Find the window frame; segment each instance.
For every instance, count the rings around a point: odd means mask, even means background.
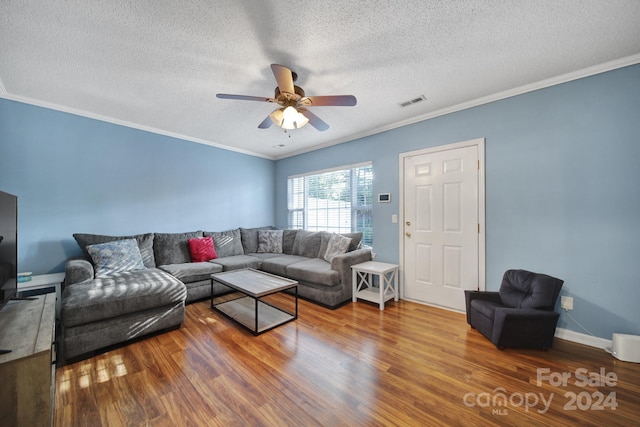
[[[348,171],[349,175],[348,181],[349,191],[350,231],[339,230],[343,227],[339,225],[327,231],[337,231],[342,233],[363,231],[363,244],[371,246],[373,234],[372,224],[373,218],[373,161],[367,161],[299,174],[287,176],[287,224],[289,228],[300,228],[306,230],[313,229],[313,231],[324,229],[320,224],[309,224],[311,206],[309,202],[309,179],[333,172]],[[358,203],[358,174],[353,171],[361,168],[370,168],[370,182],[367,183],[370,188],[370,194],[365,195],[365,204]],[[358,224],[359,217],[364,218],[363,224]],[[327,213],[332,209],[339,209],[341,208],[327,208]],[[316,212],[321,212],[321,209],[316,209]]]

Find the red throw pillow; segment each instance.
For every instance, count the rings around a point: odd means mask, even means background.
[[[192,262],[205,262],[217,258],[212,237],[205,237],[201,238],[192,238],[188,239],[189,250]]]

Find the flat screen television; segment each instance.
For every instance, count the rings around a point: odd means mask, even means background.
[[[18,255],[17,244],[17,213],[18,201],[17,196],[0,191],[0,309],[17,293],[17,259]]]

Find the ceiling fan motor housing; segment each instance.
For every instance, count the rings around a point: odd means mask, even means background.
[[[294,85],[295,94],[282,93],[278,87],[275,88],[274,94],[274,98],[280,103],[280,101],[286,102],[287,101],[293,101],[297,102],[301,98],[305,97],[305,92],[300,86]]]

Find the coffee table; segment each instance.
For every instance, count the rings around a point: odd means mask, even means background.
[[[259,335],[285,323],[295,320],[298,316],[298,294],[297,290],[298,282],[285,278],[253,269],[241,269],[211,274],[211,285],[212,291],[211,308],[219,312],[243,326],[255,335]],[[269,302],[264,301],[265,297],[290,289],[295,290],[294,294],[295,300],[295,312],[290,312]],[[236,291],[229,294],[213,296],[214,280]]]

